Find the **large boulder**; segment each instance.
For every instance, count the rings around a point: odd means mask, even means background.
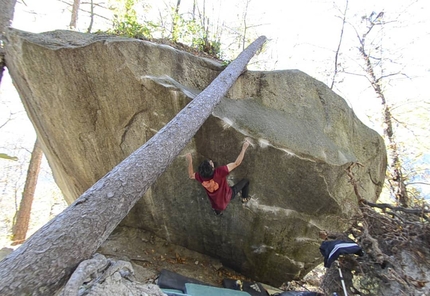
[[[238,154],[244,137],[250,137],[255,145],[247,151],[243,164],[229,176],[230,183],[246,176],[250,181],[251,201],[245,206],[235,199],[221,217],[214,216],[202,187],[196,182],[188,179],[185,158],[181,154],[147,192],[123,221],[122,225],[146,229],[171,242],[219,258],[225,264],[257,280],[277,285],[293,278],[299,278],[323,260],[319,252],[318,230],[340,231],[346,228],[358,208],[358,198],[346,172],[351,163],[361,163],[353,171],[362,198],[375,202],[380,193],[385,175],[386,153],[382,137],[360,122],[344,100],[322,83],[297,70],[262,72],[247,71],[238,80],[183,152],[193,152],[196,170],[201,159],[210,158],[222,165],[234,161]],[[58,185],[70,204],[94,183],[161,129],[194,97],[208,85],[224,68],[221,64],[212,60],[195,56],[168,46],[139,40],[63,31],[33,34],[12,29],[8,35],[6,59],[9,70],[40,140]]]

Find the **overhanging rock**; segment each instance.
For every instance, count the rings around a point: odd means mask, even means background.
[[[344,229],[357,209],[357,198],[345,171],[351,163],[358,162],[364,166],[354,171],[363,198],[373,201],[379,196],[385,175],[386,153],[382,138],[359,121],[344,100],[320,82],[297,70],[268,72],[247,72],[243,74],[199,131],[184,152],[194,151],[195,168],[206,157],[224,165],[235,160],[245,136],[251,137],[255,145],[247,151],[243,164],[230,175],[230,183],[246,176],[250,180],[252,200],[244,207],[237,199],[231,203],[222,217],[214,216],[201,186],[187,177],[185,158],[180,156],[141,199],[121,224],[129,226],[144,228],[172,242],[221,259],[224,263],[257,280],[277,285],[293,278],[299,278],[320,262],[318,231],[322,229],[337,231]],[[57,182],[69,203],[155,134],[222,71],[222,66],[215,61],[194,56],[167,46],[139,40],[62,31],[34,34],[13,30],[9,32],[6,59],[9,70],[29,116],[34,125]]]

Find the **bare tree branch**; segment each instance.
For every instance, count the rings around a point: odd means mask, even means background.
[[[336,77],[338,73],[338,58],[340,50],[340,49],[343,39],[344,30],[346,22],[346,16],[348,9],[348,4],[349,4],[348,0],[346,0],[345,8],[343,14],[342,24],[340,36],[338,45],[337,49],[335,53],[334,70],[332,81],[330,88],[333,89]]]
[[[394,211],[400,211],[408,214],[412,214],[417,215],[421,217],[422,214],[426,214],[430,213],[430,210],[424,209],[415,209],[400,207],[385,203],[373,203],[365,200],[361,200],[361,202],[372,207],[375,207],[383,210],[390,209]]]
[[[407,183],[407,185],[430,185],[430,183],[426,182],[411,182]]]
[[[12,119],[12,114],[14,113],[10,113],[9,115],[9,119],[8,117],[5,122],[0,125],[0,129],[7,125]]]

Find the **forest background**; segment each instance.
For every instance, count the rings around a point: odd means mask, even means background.
[[[325,83],[346,100],[361,121],[381,134],[385,139],[389,156],[389,166],[383,200],[402,204],[401,194],[408,196],[405,206],[422,206],[425,200],[430,199],[430,174],[429,131],[427,124],[430,118],[430,58],[428,54],[430,47],[430,3],[425,0],[392,1],[310,0],[297,1],[257,0],[164,0],[145,0],[67,1],[59,0],[17,1],[12,27],[35,33],[60,29],[70,29],[82,32],[107,32],[145,39],[166,39],[198,49],[227,62],[233,59],[251,42],[261,35],[266,35],[269,39],[261,54],[250,62],[249,70],[271,70],[298,69]],[[21,200],[32,150],[37,137],[7,72],[3,76],[0,88],[0,152],[13,159],[0,158],[0,247],[9,245],[14,221]],[[67,206],[54,182],[49,166],[43,157],[30,219],[30,227],[27,237]],[[404,193],[400,189],[400,182],[404,185]],[[400,171],[400,177],[394,175]]]

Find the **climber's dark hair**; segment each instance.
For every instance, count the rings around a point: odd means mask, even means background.
[[[209,161],[210,160],[205,160],[199,165],[198,170],[198,171],[201,177],[206,178],[210,178],[213,176],[214,170],[212,166]]]

